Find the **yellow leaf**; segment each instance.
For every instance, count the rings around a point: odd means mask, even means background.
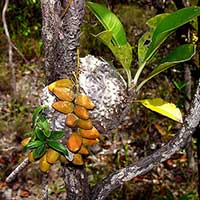
[[[156,98],[155,99],[151,99],[137,100],[133,101],[135,102],[139,102],[143,105],[151,110],[163,115],[176,121],[182,123],[183,121],[181,112],[179,108],[177,108],[175,104],[171,103],[169,103],[160,98]]]

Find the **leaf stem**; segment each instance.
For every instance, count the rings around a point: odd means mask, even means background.
[[[145,62],[141,64],[138,69],[135,75],[133,80],[133,84],[136,86],[141,73],[146,63],[147,62]]]
[[[131,85],[132,79],[131,71],[130,70],[126,70],[128,82],[128,89]]]

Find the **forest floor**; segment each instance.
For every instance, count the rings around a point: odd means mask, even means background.
[[[41,174],[37,162],[29,165],[13,182],[6,184],[5,179],[12,171],[27,156],[22,153],[22,147],[20,143],[26,135],[31,129],[31,120],[33,109],[38,106],[38,100],[40,92],[45,83],[44,59],[42,55],[37,56],[35,52],[27,64],[15,51],[14,56],[17,95],[15,99],[13,97],[13,91],[9,81],[13,78],[7,63],[7,45],[5,36],[1,29],[0,36],[2,39],[0,45],[0,127],[0,200],[16,200],[25,199],[27,200],[40,199],[42,190],[41,185]],[[88,157],[85,165],[91,187],[112,172],[131,164],[155,151],[165,144],[174,136],[181,127],[180,124],[154,113],[135,103],[132,108],[131,119],[129,126],[102,136],[99,144],[97,144],[99,151],[95,154],[93,153]],[[194,159],[189,161],[187,149],[182,149],[165,162],[160,164],[148,173],[142,176],[137,177],[128,182],[109,195],[108,200],[185,200],[189,199],[198,200],[197,189],[198,179],[197,168],[196,139],[193,137],[191,144],[192,150],[188,148]],[[177,104],[185,114],[184,106],[186,99],[185,100],[184,90],[179,91],[175,86],[173,81],[184,82],[184,69],[180,66],[174,70],[169,71],[162,74],[157,78],[149,82],[140,94],[139,99],[158,97]],[[64,183],[62,179],[62,171],[59,161],[50,169],[49,176],[49,187],[48,191],[50,200],[61,199],[65,199],[65,190]],[[149,10],[149,15],[145,16],[139,24],[136,31],[136,21],[131,21],[128,17],[128,8],[124,6],[124,10],[117,12],[126,13],[123,19],[125,24],[129,24],[129,35],[133,34],[137,41],[145,29],[144,23],[148,17],[156,13]],[[90,46],[94,44],[93,41],[89,44],[82,42],[80,48],[92,50],[83,50],[81,54],[93,53],[97,56],[101,56],[101,45],[96,49]],[[82,34],[82,41],[87,40],[93,40],[87,35]],[[108,60],[111,54],[106,49],[104,58]],[[83,29],[86,33],[91,27],[86,25]],[[142,10],[135,10],[135,12],[139,17]],[[33,44],[37,46],[38,41],[32,40]],[[148,69],[143,73],[145,75],[152,69]]]

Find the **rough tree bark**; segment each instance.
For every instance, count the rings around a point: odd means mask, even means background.
[[[47,83],[50,83],[56,80],[68,77],[71,78],[73,77],[72,72],[74,71],[77,64],[77,49],[79,45],[80,27],[83,20],[85,8],[85,0],[73,0],[72,2],[67,0],[62,1],[58,0],[41,0],[41,6],[43,23],[42,34],[43,39],[44,43],[45,59],[45,65],[46,71]],[[89,199],[88,195],[88,186],[87,177],[84,169],[74,168],[70,169],[64,166],[64,171],[65,181],[67,192],[67,199],[71,200],[80,199]],[[65,9],[70,5],[68,10]]]
[[[45,62],[47,81],[49,83],[56,80],[67,77],[72,78],[72,72],[75,71],[77,64],[77,48],[79,44],[80,26],[83,20],[85,0],[62,0],[41,0],[43,23],[42,35],[45,49]],[[79,168],[67,166],[64,166],[64,180],[66,184],[67,194],[67,200],[82,199],[105,199],[109,193],[121,185],[126,181],[130,180],[134,177],[145,173],[151,170],[153,167],[167,159],[187,143],[188,137],[191,136],[194,130],[199,123],[200,117],[200,85],[199,83],[197,90],[189,115],[185,119],[184,125],[178,134],[164,146],[156,152],[132,165],[115,172],[111,174],[101,182],[96,185],[91,191],[89,187],[86,173],[84,167]],[[103,123],[99,128],[104,132],[110,129],[105,125],[108,124],[115,114],[114,123],[116,127],[118,124],[116,119],[121,119],[117,116],[121,114],[124,108],[123,106],[130,103],[130,98],[128,98],[128,92],[124,84],[120,85],[113,95],[106,99],[106,101],[101,104],[104,98],[101,95],[106,91],[108,93],[117,87],[117,84],[120,79],[107,63],[105,66],[106,71],[102,71],[97,66],[85,69],[84,62],[88,59],[84,59],[80,68],[80,75],[79,79],[81,89],[94,100],[96,105],[100,104],[101,106],[98,110],[98,108],[91,114],[95,125],[103,119]],[[61,128],[67,128],[63,124],[63,118],[50,111],[50,114],[55,115],[53,120],[56,128],[60,127],[56,125],[59,123]],[[116,109],[112,109],[117,103],[122,106]],[[72,2],[66,13],[65,9],[70,2]],[[107,90],[103,89],[106,84],[110,86]],[[95,78],[95,73],[101,71],[101,73]],[[110,79],[105,78],[105,74],[109,74],[108,76]],[[100,108],[105,104],[103,112]],[[96,113],[97,114],[102,117],[97,119]],[[102,90],[99,96],[98,95],[98,90]],[[103,87],[100,87],[101,83],[104,83]],[[89,76],[94,72],[93,76]],[[91,96],[95,94],[97,97]],[[70,134],[68,130],[66,134]],[[96,59],[90,58],[94,61]]]

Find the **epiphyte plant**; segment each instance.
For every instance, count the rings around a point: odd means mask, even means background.
[[[131,71],[132,55],[132,49],[131,45],[127,42],[126,34],[123,26],[117,16],[105,7],[99,4],[91,2],[87,2],[87,6],[90,11],[96,16],[105,29],[106,30],[94,36],[105,44],[112,52],[116,58],[122,66],[126,72],[127,76],[127,82],[128,88],[133,88],[137,94],[140,91],[144,84],[157,75],[166,70],[178,64],[189,60],[193,57],[196,52],[196,45],[192,43],[188,44],[179,45],[168,54],[153,70],[145,79],[138,83],[139,78],[146,65],[150,63],[155,56],[158,49],[169,36],[180,27],[189,22],[193,20],[200,15],[200,7],[195,6],[191,7],[184,8],[171,13],[166,13],[157,15],[147,21],[147,25],[149,26],[149,30],[139,39],[138,46],[138,69],[132,79]],[[164,115],[179,122],[182,122],[182,117],[180,112],[174,104],[170,104],[159,98],[155,98],[157,99],[150,99],[140,100],[134,101],[141,103],[148,108],[154,111]]]

